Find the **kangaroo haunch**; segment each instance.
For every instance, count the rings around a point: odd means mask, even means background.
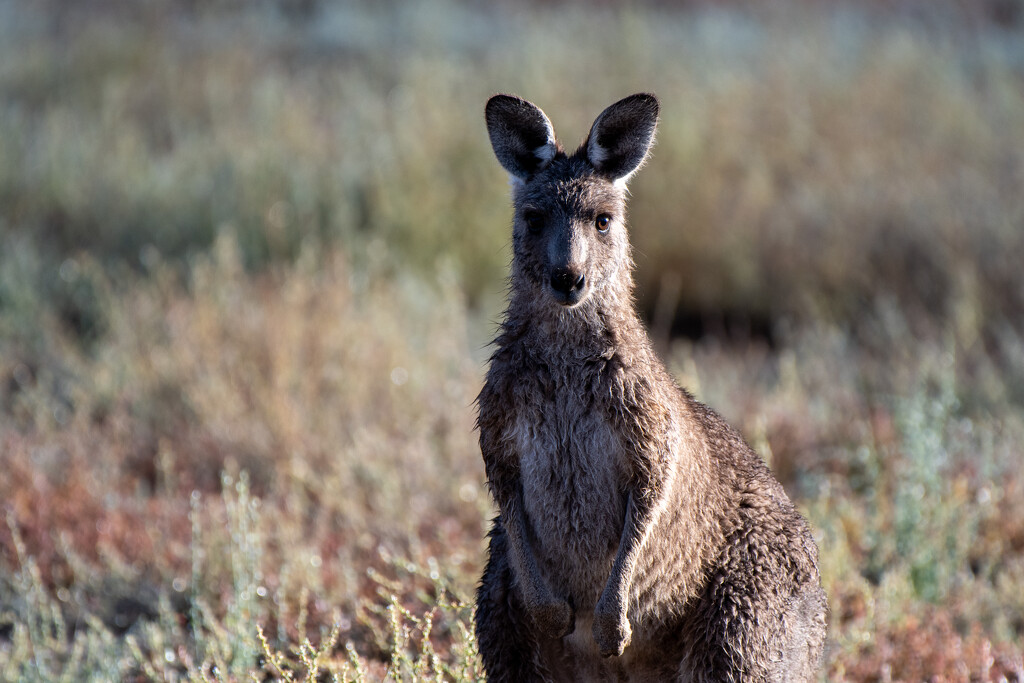
[[[489,558],[477,595],[476,628],[480,651],[490,681],[580,680],[685,681],[810,681],[818,668],[825,635],[826,602],[817,567],[817,550],[807,525],[761,459],[719,416],[679,388],[656,356],[632,304],[632,262],[625,219],[626,181],[644,162],[654,136],[660,106],[653,96],[639,93],[615,103],[599,115],[581,148],[566,155],[543,111],[525,100],[498,94],[486,104],[486,121],[494,153],[512,178],[514,213],[509,303],[479,400],[478,428],[489,488],[500,509],[490,534]]]

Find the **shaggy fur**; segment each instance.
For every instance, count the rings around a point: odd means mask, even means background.
[[[489,559],[477,594],[476,627],[480,650],[490,681],[810,681],[817,669],[825,635],[826,602],[817,568],[817,551],[807,525],[763,462],[720,417],[679,388],[656,356],[632,304],[631,254],[625,224],[625,180],[644,163],[659,115],[655,97],[637,94],[614,104],[597,118],[586,142],[570,156],[558,144],[548,119],[534,104],[501,94],[487,102],[486,117],[494,153],[513,179],[514,221],[509,303],[479,402],[478,427],[488,483],[499,510],[490,534]]]

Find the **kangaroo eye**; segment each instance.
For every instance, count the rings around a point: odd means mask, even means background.
[[[601,233],[605,233],[608,231],[611,221],[611,216],[607,214],[601,214],[596,219],[595,223],[597,230]]]
[[[544,223],[544,217],[539,211],[527,211],[524,215],[525,222],[530,233],[535,234],[539,233],[543,229]]]

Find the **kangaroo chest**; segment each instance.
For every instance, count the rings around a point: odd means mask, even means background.
[[[517,417],[513,439],[519,456],[525,512],[534,536],[531,541],[542,569],[553,586],[572,594],[578,608],[592,607],[606,581],[623,529],[626,504],[626,469],[623,448],[606,415],[585,388],[567,385],[548,392],[543,399],[532,401]]]

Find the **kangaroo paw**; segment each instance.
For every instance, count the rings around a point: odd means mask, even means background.
[[[593,627],[593,635],[599,648],[600,655],[604,657],[621,656],[631,641],[631,628],[625,615],[614,612],[605,612],[595,611]]]
[[[539,631],[545,636],[552,638],[561,638],[572,633],[575,628],[575,616],[572,607],[565,600],[556,600],[552,602],[547,602],[537,606],[532,611],[532,617]]]

